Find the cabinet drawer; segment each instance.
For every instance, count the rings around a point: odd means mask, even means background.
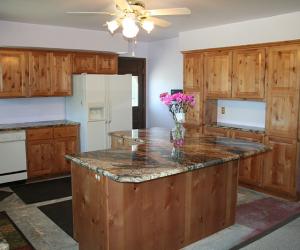
[[[54,138],[58,138],[73,137],[77,137],[78,133],[78,127],[76,126],[65,126],[61,127],[58,127],[54,128]]]
[[[214,136],[229,137],[230,133],[229,129],[214,127],[205,127],[204,134],[210,136]]]
[[[264,141],[264,134],[255,133],[251,132],[241,131],[232,131],[232,137],[238,139],[242,139],[251,141],[256,142],[263,143]]]
[[[28,129],[27,132],[27,140],[31,141],[34,140],[41,140],[52,139],[53,137],[53,129],[51,128],[39,128],[37,129]]]

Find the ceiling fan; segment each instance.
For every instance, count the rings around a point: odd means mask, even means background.
[[[120,27],[124,28],[122,32],[125,37],[130,39],[135,38],[139,31],[139,27],[141,27],[149,33],[152,31],[155,25],[161,27],[167,27],[171,25],[171,23],[163,19],[155,17],[157,16],[178,15],[187,15],[191,14],[190,9],[186,8],[155,9],[151,10],[146,9],[145,4],[142,0],[115,0],[116,11],[111,13],[112,12],[66,12],[69,14],[102,14],[116,17],[112,20],[105,23],[112,34]]]

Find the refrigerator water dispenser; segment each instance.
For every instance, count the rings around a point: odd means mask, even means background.
[[[89,105],[89,112],[88,110],[89,116],[89,121],[98,121],[105,120],[105,107],[103,106]]]

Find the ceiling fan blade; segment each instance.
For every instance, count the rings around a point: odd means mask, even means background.
[[[150,15],[151,16],[155,16],[172,15],[187,15],[191,14],[191,10],[187,8],[171,8],[167,9],[161,9],[147,10],[147,11]]]
[[[115,13],[105,12],[66,12],[66,14],[77,14],[82,15],[80,14],[87,15],[96,15],[100,14],[101,16],[101,14],[114,16],[115,15],[116,15]]]
[[[163,19],[154,17],[150,17],[146,19],[149,20],[153,21],[154,25],[159,26],[165,28],[170,26],[171,24],[171,23]]]
[[[128,0],[115,0],[116,5],[119,9],[124,10],[131,10],[131,7],[127,1]]]

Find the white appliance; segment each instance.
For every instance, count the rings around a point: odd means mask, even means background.
[[[108,134],[109,132],[122,130],[132,130],[132,75],[106,75],[82,74],[80,75],[73,75],[73,96],[66,98],[66,118],[75,121],[80,122],[80,136],[81,152],[100,150],[110,148],[110,138]]]
[[[20,131],[16,131],[0,132],[0,157],[1,161],[0,170],[0,184],[15,181],[27,179],[26,153],[26,148],[25,144],[26,136],[24,129]]]

